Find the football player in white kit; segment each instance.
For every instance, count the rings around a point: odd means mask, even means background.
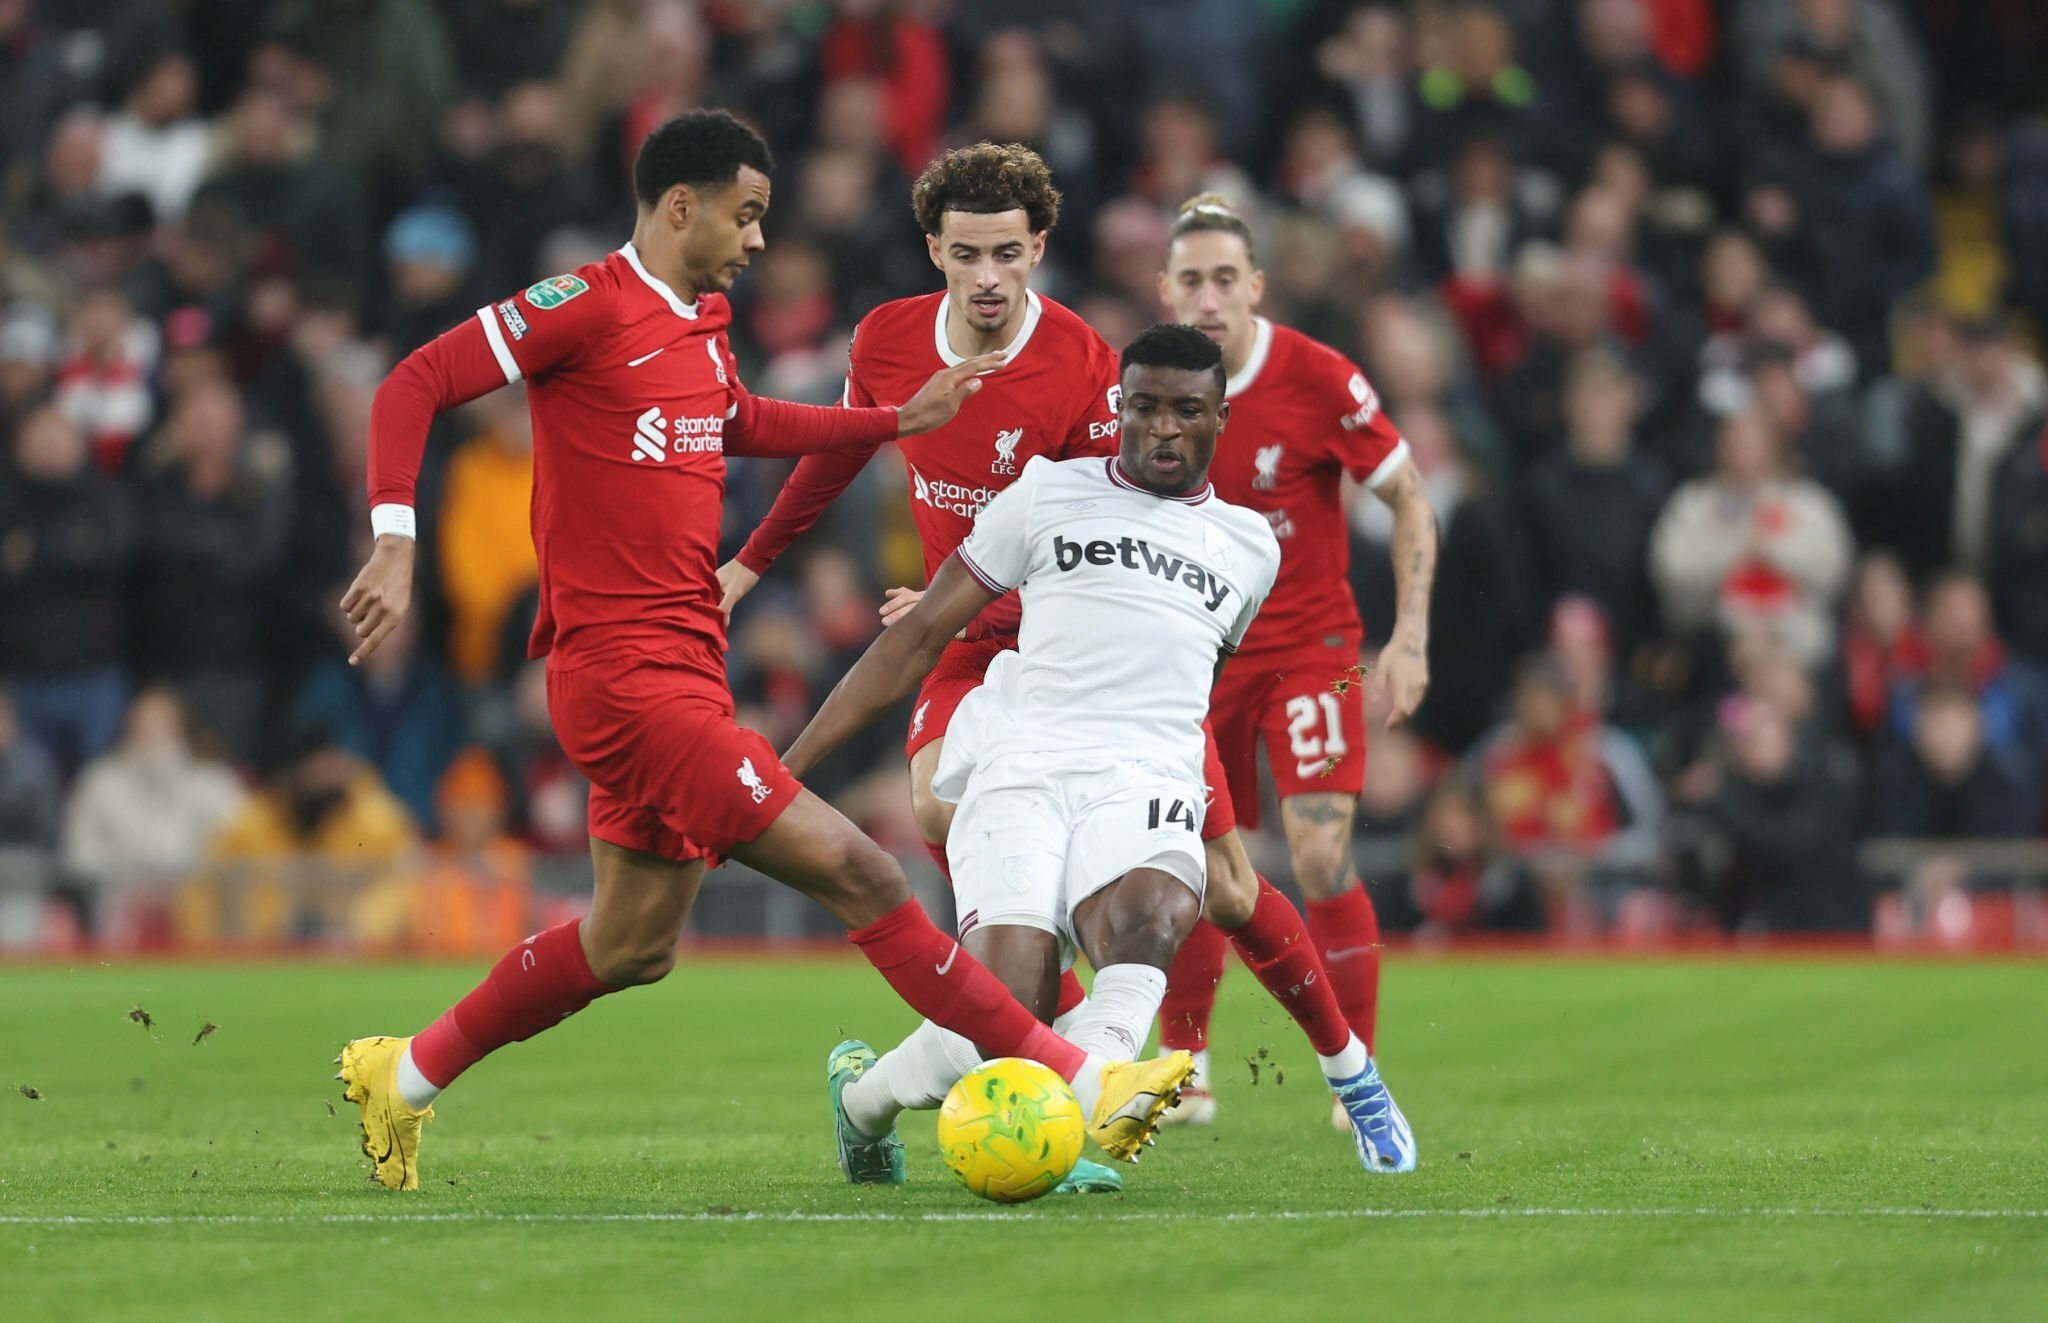
[[[1136,337],[1121,355],[1121,452],[1116,458],[1036,459],[981,511],[966,542],[939,567],[921,601],[866,651],[783,758],[797,776],[915,689],[949,640],[990,601],[1015,588],[1024,607],[1018,650],[1001,654],[953,720],[934,789],[960,806],[948,840],[962,944],[1042,1017],[1051,1017],[1061,973],[1079,951],[1097,971],[1089,999],[1060,1019],[1060,1031],[1082,1049],[1124,1060],[1147,1039],[1173,955],[1199,916],[1205,882],[1203,730],[1212,682],[1273,585],[1281,552],[1265,517],[1216,498],[1206,473],[1229,411],[1219,349],[1194,327],[1160,324]],[[857,1039],[835,1048],[834,1093],[842,1165],[851,1180],[901,1181],[900,1111],[935,1107],[981,1056],[971,1043],[928,1022],[879,1060]]]

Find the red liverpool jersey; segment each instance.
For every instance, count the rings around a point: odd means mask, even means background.
[[[423,440],[435,412],[525,379],[534,429],[535,473],[530,524],[539,564],[539,609],[529,655],[552,655],[558,668],[661,652],[701,639],[722,650],[725,636],[716,571],[726,453],[803,454],[833,445],[875,446],[897,429],[894,410],[817,409],[753,397],[741,385],[726,339],[730,306],[715,293],[688,304],[645,268],[630,244],[606,258],[497,302],[403,360],[379,390],[371,421],[369,483],[372,506],[411,506]]]
[[[912,514],[922,541],[927,579],[967,536],[981,507],[1012,483],[1030,458],[1043,455],[1054,460],[1115,453],[1119,412],[1117,354],[1072,310],[1028,293],[1025,321],[1001,368],[988,376],[951,422],[931,432],[898,440],[909,469]],[[936,372],[964,361],[945,340],[946,295],[942,292],[882,304],[860,321],[852,342],[845,403],[850,406],[901,405]],[[800,462],[740,554],[741,563],[759,574],[817,519],[855,477],[878,446],[810,457]],[[1014,634],[1020,614],[1013,596],[993,604],[969,629],[970,638]]]
[[[1252,355],[1226,388],[1231,411],[1209,474],[1221,499],[1259,511],[1270,523],[1283,551],[1277,579],[1239,654],[1284,652],[1303,645],[1356,647],[1364,630],[1348,583],[1349,545],[1341,478],[1346,473],[1374,488],[1386,481],[1409,455],[1407,444],[1379,408],[1379,399],[1361,371],[1339,353],[1298,332],[1257,317]]]

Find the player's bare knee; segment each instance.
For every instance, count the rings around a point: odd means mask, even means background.
[[[1225,837],[1222,841],[1212,842],[1208,852],[1208,875],[1203,904],[1203,915],[1212,923],[1227,930],[1235,930],[1250,922],[1258,897],[1257,875],[1242,852],[1242,847],[1222,848],[1233,838]]]
[[[1166,968],[1200,914],[1202,906],[1194,891],[1174,876],[1154,869],[1141,869],[1127,875],[1104,894],[1083,935],[1091,962],[1099,968],[1114,964],[1134,963]]]
[[[942,844],[946,841],[956,809],[955,805],[939,798],[932,792],[928,783],[919,782],[914,777],[912,791],[912,812],[923,839],[935,845]]]
[[[856,928],[874,922],[899,906],[913,895],[903,868],[896,859],[867,838],[857,836],[842,848],[824,890],[813,892],[813,897],[850,927]]]
[[[648,985],[659,981],[672,971],[677,962],[676,936],[670,935],[660,939],[647,938],[623,942],[589,955],[593,973],[602,983],[614,988]]]

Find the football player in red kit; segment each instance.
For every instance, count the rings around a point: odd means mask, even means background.
[[[1073,1082],[1095,1137],[1114,1157],[1134,1157],[1191,1069],[1185,1053],[1133,1066],[1086,1055],[1048,1029],[923,914],[895,860],[795,781],[763,737],[736,724],[724,663],[725,630],[715,566],[726,455],[797,455],[921,432],[948,421],[1000,360],[987,355],[944,368],[894,408],[820,409],[752,396],[741,383],[727,342],[727,290],[763,244],[760,222],[770,202],[770,154],[758,135],[725,112],[694,111],[662,125],[642,145],[633,170],[638,213],[631,242],[607,258],[495,302],[396,366],[373,404],[368,475],[376,549],[342,601],[361,641],[352,663],[376,649],[409,608],[414,547],[413,491],[426,435],[436,413],[525,379],[536,441],[531,526],[539,562],[540,606],[529,655],[548,658],[549,711],[564,750],[592,784],[587,814],[596,882],[590,915],[532,936],[502,959],[485,981],[417,1036],[355,1039],[338,1059],[348,1098],[359,1105],[374,1178],[391,1189],[417,1189],[420,1130],[438,1093],[488,1052],[548,1029],[601,995],[659,979],[674,965],[676,944],[710,857],[729,855],[812,896],[846,924],[855,943],[911,1007],[995,1054],[1032,1057]]]
[[[1211,193],[1185,203],[1174,224],[1160,291],[1176,317],[1203,330],[1223,347],[1232,415],[1211,470],[1220,497],[1264,513],[1280,541],[1283,562],[1269,602],[1215,687],[1211,719],[1237,813],[1250,826],[1258,823],[1257,754],[1263,745],[1276,786],[1295,877],[1307,900],[1308,927],[1352,1027],[1370,1046],[1375,1029],[1381,951],[1376,915],[1353,865],[1350,831],[1366,765],[1365,684],[1385,692],[1389,726],[1413,714],[1427,689],[1428,610],[1437,552],[1436,520],[1408,450],[1363,373],[1336,351],[1255,314],[1264,281],[1253,259],[1251,231],[1224,198]],[[1349,590],[1344,480],[1348,475],[1392,508],[1397,617],[1372,673],[1359,683],[1363,625]],[[1224,963],[1223,935],[1199,925],[1174,964],[1162,1017],[1162,1042],[1206,1057],[1206,1033]],[[1214,1099],[1196,1091],[1173,1120],[1201,1122],[1214,1115]]]
[[[903,398],[929,375],[977,354],[1001,353],[1005,364],[948,424],[901,445],[911,480],[911,510],[923,543],[927,579],[961,545],[983,505],[1010,485],[1028,459],[1115,455],[1119,430],[1118,356],[1075,314],[1027,287],[1057,216],[1059,197],[1043,160],[1023,146],[983,143],[945,153],[926,168],[913,189],[913,207],[946,290],[882,305],[863,318],[854,335],[844,404],[855,408]],[[1298,911],[1254,871],[1238,836],[1213,743],[1206,778],[1215,793],[1203,825],[1209,882],[1204,914],[1233,940],[1263,983],[1301,1025],[1331,1078],[1352,1078],[1370,1064],[1319,967]],[[951,716],[1000,651],[1016,648],[1020,609],[1013,593],[992,602],[944,652],[917,692],[906,743],[915,813],[930,853],[943,871],[954,806],[933,795],[932,783]],[[799,463],[766,517],[737,557],[719,570],[728,609],[758,583],[760,574],[846,490],[880,440],[867,447],[814,456]],[[1374,1092],[1349,1113],[1362,1163],[1375,1172],[1412,1164],[1412,1140],[1391,1143],[1394,1108],[1374,1074]],[[1054,1010],[1056,1027],[1081,1007],[1084,990],[1069,972]],[[895,588],[884,615],[891,623],[907,614],[921,593]]]

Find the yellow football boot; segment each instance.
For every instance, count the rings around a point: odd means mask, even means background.
[[[432,1106],[415,1111],[400,1094],[396,1080],[397,1066],[411,1039],[378,1035],[348,1042],[335,1062],[342,1068],[335,1078],[345,1082],[344,1097],[361,1108],[362,1150],[373,1162],[372,1178],[391,1190],[418,1190],[419,1184],[418,1162],[422,1125],[434,1116]]]
[[[1190,1053],[1181,1049],[1149,1061],[1109,1064],[1102,1069],[1101,1092],[1088,1127],[1089,1136],[1111,1157],[1135,1163],[1142,1148],[1152,1142],[1162,1114],[1178,1103],[1183,1088],[1194,1075],[1195,1063]]]

